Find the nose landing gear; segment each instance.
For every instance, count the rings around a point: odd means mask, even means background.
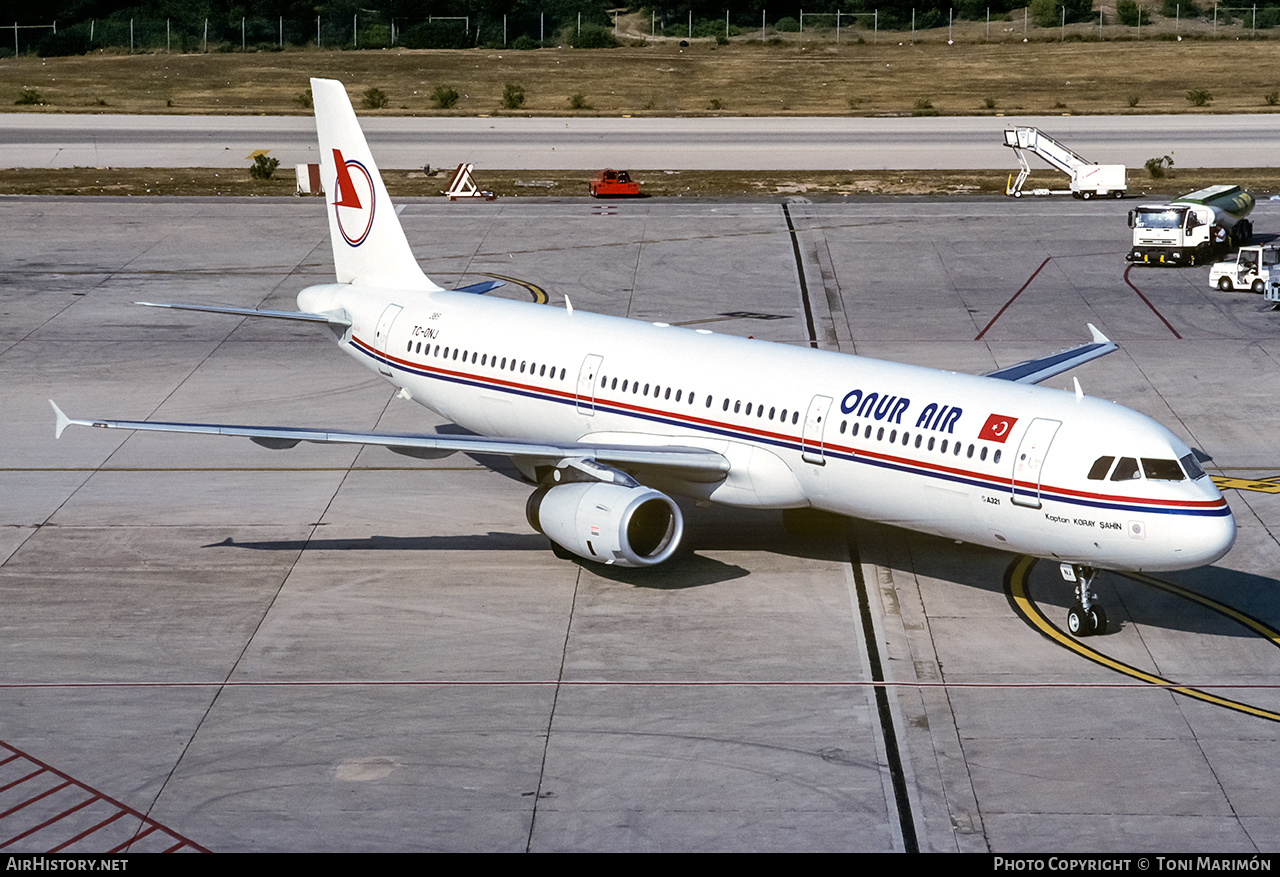
[[[1068,629],[1075,637],[1083,637],[1105,633],[1107,625],[1106,615],[1103,608],[1096,600],[1096,596],[1091,587],[1097,572],[1096,568],[1070,563],[1061,563],[1060,570],[1064,580],[1075,583],[1075,601],[1069,611],[1067,618]]]

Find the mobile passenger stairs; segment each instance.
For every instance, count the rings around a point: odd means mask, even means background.
[[[1021,168],[1018,177],[1007,186],[1006,194],[1018,198],[1025,194],[1022,187],[1031,171],[1025,152],[1031,152],[1070,178],[1070,188],[1065,190],[1033,189],[1031,195],[1070,194],[1074,197],[1087,200],[1095,196],[1122,198],[1127,190],[1125,165],[1100,165],[1089,161],[1060,142],[1034,127],[1024,126],[1004,129],[1005,146],[1015,149]]]

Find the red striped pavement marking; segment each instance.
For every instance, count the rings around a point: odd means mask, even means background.
[[[206,848],[160,824],[139,812],[0,740],[0,851],[19,853],[89,852],[93,853],[208,852]]]

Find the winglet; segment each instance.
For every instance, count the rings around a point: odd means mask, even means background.
[[[49,401],[56,415],[55,439],[59,439],[66,427],[72,423],[71,419],[67,417],[63,411],[50,399]]]
[[[1090,322],[1086,325],[1091,332],[1094,343],[1110,344],[1113,343]]]

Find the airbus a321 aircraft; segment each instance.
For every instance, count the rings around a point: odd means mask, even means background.
[[[1090,343],[979,377],[576,311],[566,297],[563,308],[485,297],[489,283],[450,292],[426,277],[413,256],[343,86],[335,80],[311,80],[337,283],[307,287],[297,296],[298,313],[172,303],[158,306],[313,322],[328,328],[344,351],[400,389],[399,395],[433,409],[478,436],[360,433],[301,428],[71,419],[54,406],[59,437],[67,425],[244,436],[271,449],[306,442],[379,445],[413,457],[441,457],[458,451],[507,455],[537,487],[527,502],[527,517],[559,554],[628,567],[656,566],[672,557],[682,540],[683,515],[669,494],[733,506],[780,509],[810,507],[1056,561],[1077,592],[1067,625],[1078,636],[1105,631],[1107,622],[1091,586],[1096,569],[1171,570],[1207,564],[1226,554],[1236,527],[1228,505],[1187,446],[1159,423],[1111,402],[1033,385],[1117,348],[1095,329]]]

